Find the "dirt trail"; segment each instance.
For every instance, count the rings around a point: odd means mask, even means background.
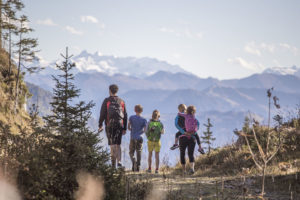
[[[141,181],[148,182],[152,183],[155,190],[159,193],[161,198],[156,200],[169,199],[183,200],[190,199],[204,200],[209,199],[226,199],[230,200],[237,199],[262,199],[259,196],[260,190],[257,181],[260,177],[250,177],[246,178],[240,177],[200,177],[188,175],[178,175],[167,173],[161,173],[157,174],[141,172],[139,173],[127,172],[128,178],[137,181]],[[283,194],[279,191],[274,190],[269,192],[266,199],[270,200],[274,199],[279,200],[290,199],[290,194]]]
[[[162,173],[158,174],[148,173],[136,173],[128,172],[128,177],[135,180],[140,181],[151,182],[156,190],[158,190],[163,194],[162,196],[176,197],[176,199],[217,199],[217,198],[221,199],[223,194],[224,200],[229,194],[233,194],[232,188],[226,188],[225,184],[225,180],[229,180],[224,178],[224,188],[222,191],[222,180],[219,178],[201,177],[197,177],[189,175],[182,175],[166,174]]]

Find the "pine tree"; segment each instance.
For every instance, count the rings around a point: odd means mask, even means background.
[[[74,76],[70,71],[75,67],[75,63],[70,63],[70,57],[67,51],[64,57],[65,61],[56,67],[63,73],[53,78],[56,83],[54,90],[54,98],[51,104],[52,108],[52,114],[48,116],[44,117],[45,127],[41,130],[36,130],[40,133],[39,144],[36,150],[31,153],[28,158],[28,166],[23,166],[23,170],[20,170],[19,177],[19,184],[25,194],[29,199],[34,196],[40,199],[73,199],[74,192],[79,188],[76,179],[77,172],[83,171],[88,172],[96,176],[102,176],[105,181],[106,191],[106,199],[121,199],[122,191],[122,171],[117,172],[108,165],[109,157],[108,153],[99,144],[100,142],[99,135],[88,128],[88,121],[91,115],[91,108],[95,105],[91,102],[87,103],[82,102],[76,103],[74,102],[79,95],[79,90],[73,85]]]
[[[8,41],[8,59],[9,57],[8,76],[12,75],[11,74],[12,68],[12,50],[13,44],[12,39],[12,35],[17,33],[17,28],[12,22],[11,24],[9,20],[8,23],[4,24],[4,26],[7,30],[7,31],[4,35],[4,39]]]
[[[213,142],[216,138],[215,139],[212,135],[211,127],[213,127],[213,126],[210,121],[210,118],[208,118],[208,120],[207,124],[205,124],[203,125],[207,128],[205,132],[203,132],[204,136],[205,137],[200,137],[203,139],[203,143],[207,144],[208,146],[208,154],[210,153],[211,149],[212,140]]]
[[[16,19],[17,12],[22,10],[24,7],[24,5],[21,0],[0,0],[0,47],[2,47],[2,38],[4,31],[8,29],[7,23],[10,23],[8,24],[13,25],[13,23]]]
[[[35,55],[37,51],[35,49],[37,46],[37,39],[33,38],[26,38],[24,35],[28,34],[34,30],[30,28],[27,25],[28,21],[27,17],[23,15],[23,16],[20,17],[19,21],[20,25],[19,25],[17,33],[19,37],[19,41],[15,44],[18,48],[18,50],[14,52],[18,55],[18,70],[16,79],[15,92],[15,113],[18,106],[19,96],[19,85],[21,69],[21,66],[25,67],[26,70],[31,73],[35,72],[41,69],[42,68],[36,67],[26,67],[23,62],[32,62],[34,58],[35,60]]]
[[[13,13],[12,16],[10,16],[4,21],[2,26],[3,32],[3,38],[8,41],[8,47],[7,51],[8,51],[9,64],[8,69],[9,67],[8,76],[12,75],[11,74],[12,68],[12,53],[13,43],[12,36],[17,35],[17,32],[18,28],[14,22],[17,20],[14,15]]]

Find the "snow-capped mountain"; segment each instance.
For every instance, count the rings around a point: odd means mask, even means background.
[[[297,66],[294,66],[290,67],[277,67],[269,68],[263,71],[263,73],[268,73],[280,75],[294,75],[300,77],[300,68],[297,67]]]
[[[150,75],[154,74],[159,71],[163,71],[175,73],[180,72],[186,73],[187,72],[177,65],[172,65],[164,61],[160,61],[156,59],[152,58],[144,57],[143,58],[127,57],[104,56],[100,53],[96,52],[92,54],[86,51],[82,51],[81,53],[73,58],[73,60],[76,64],[77,69],[81,72],[90,72],[95,71],[104,73],[108,75],[120,74],[143,78]]]
[[[105,56],[98,52],[90,53],[84,50],[79,54],[71,58],[72,61],[76,63],[76,69],[72,72],[76,74],[77,72],[88,73],[100,72],[107,75],[111,76],[117,74],[119,74],[142,78],[152,75],[159,71],[164,71],[174,73],[179,73],[177,72],[185,73],[189,73],[177,65],[172,65],[164,61],[159,60],[154,58],[142,57],[144,58],[127,57]],[[41,72],[42,75],[47,74],[55,74],[55,64],[59,61],[48,62],[43,59],[40,56],[34,64],[35,65],[39,65],[47,68]]]

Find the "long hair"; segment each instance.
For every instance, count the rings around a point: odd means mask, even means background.
[[[196,107],[192,105],[190,106],[188,106],[187,110],[187,114],[194,115],[196,112]]]
[[[158,120],[160,117],[160,112],[158,110],[154,110],[152,114],[152,120]]]

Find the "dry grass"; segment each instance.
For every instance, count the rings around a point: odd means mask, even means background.
[[[203,176],[230,176],[234,175],[241,174],[243,168],[253,168],[253,162],[250,157],[250,155],[246,149],[244,148],[240,150],[232,146],[227,146],[222,148],[214,150],[209,154],[204,155],[197,158],[195,163],[196,175]]]
[[[19,133],[19,127],[29,127],[29,121],[30,119],[28,114],[21,105],[18,110],[17,108],[17,114],[13,114],[14,106],[14,97],[13,97],[15,85],[15,78],[14,78],[17,69],[14,65],[12,71],[12,75],[11,77],[7,77],[8,69],[8,54],[4,50],[0,48],[0,100],[1,98],[0,105],[0,120],[11,127],[11,131],[14,135]],[[21,84],[20,82],[21,89],[22,87],[21,92],[24,96],[28,96],[29,94],[28,90],[25,84],[21,78]],[[21,102],[25,98],[20,98],[20,103],[21,104],[25,102]]]

